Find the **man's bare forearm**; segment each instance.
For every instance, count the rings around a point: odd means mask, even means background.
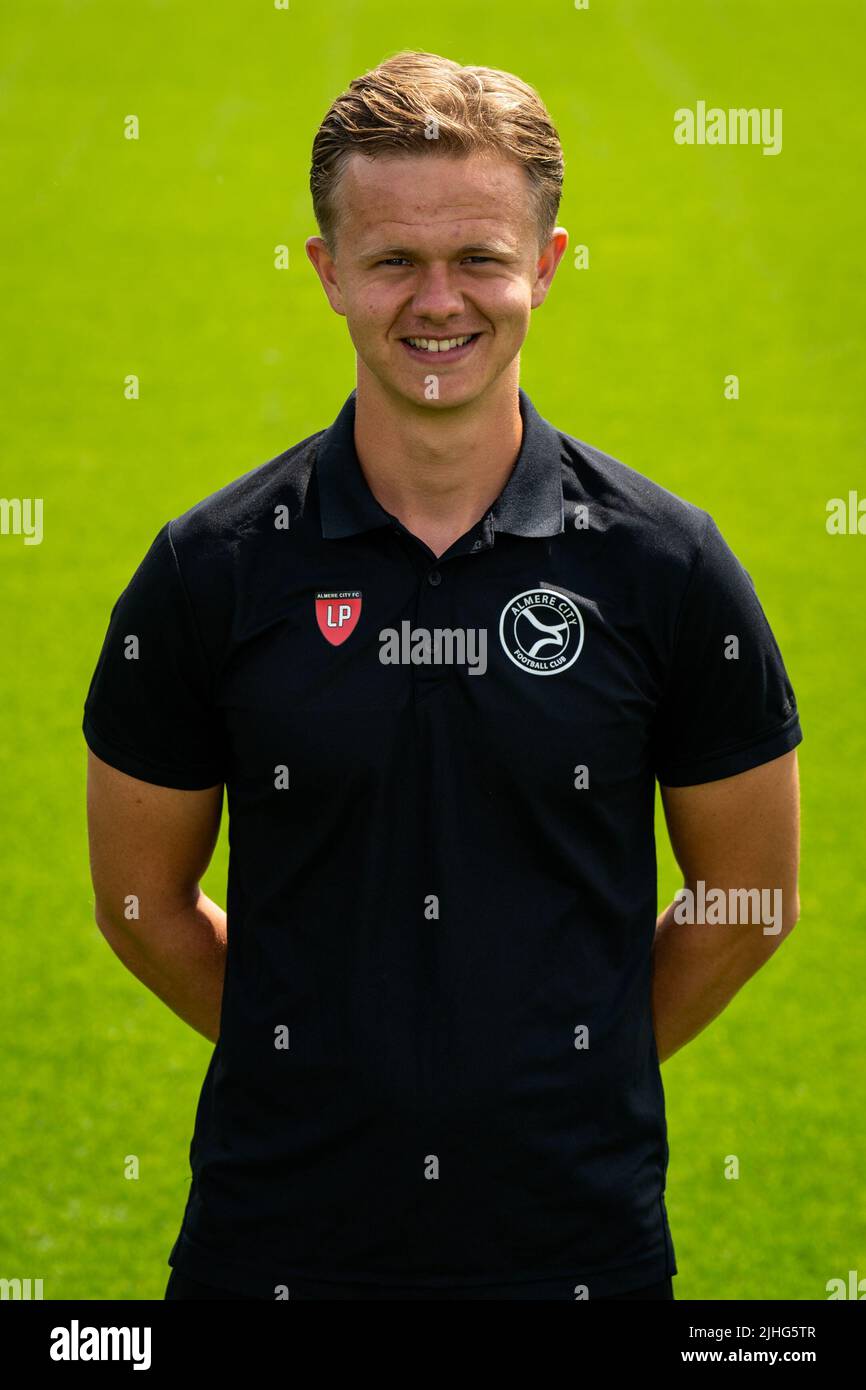
[[[97,913],[97,922],[108,943],[125,966],[183,1020],[215,1044],[218,1038],[226,953],[226,912],[200,891],[197,902],[192,906],[152,920],[143,909],[139,920],[123,921]]]
[[[721,1013],[741,987],[771,956],[794,925],[783,925],[778,935],[764,935],[760,923],[717,925],[673,921],[676,904],[672,903],[657,919],[653,951],[652,1009],[659,1061],[663,1062],[696,1036]]]

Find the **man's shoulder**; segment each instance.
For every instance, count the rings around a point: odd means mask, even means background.
[[[186,551],[206,551],[213,554],[227,547],[234,547],[242,539],[285,527],[302,511],[315,459],[316,444],[324,431],[319,430],[229,482],[172,519],[169,528],[172,542]]]
[[[630,545],[644,557],[648,556],[689,565],[700,549],[710,518],[705,509],[670,490],[629,464],[583,440],[558,429],[562,446],[563,468],[563,486],[567,523],[569,512],[582,503],[587,509],[586,526],[609,534],[622,558],[625,547]]]

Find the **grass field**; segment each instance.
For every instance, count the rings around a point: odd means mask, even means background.
[[[2,228],[2,496],[44,498],[43,543],[0,535],[3,939],[0,1190],[0,1276],[43,1278],[45,1298],[161,1298],[189,1185],[188,1140],[210,1048],[123,970],[94,925],[87,853],[81,708],[112,605],[164,520],[331,421],[354,383],[354,358],[343,320],[330,312],[302,245],[314,228],[307,183],[311,138],[331,99],[357,74],[405,46],[513,70],[541,90],[564,144],[567,177],[560,221],[591,256],[584,271],[567,255],[524,348],[522,382],[545,417],[710,511],[753,578],[795,685],[804,732],[802,914],[793,936],[712,1027],[664,1066],[671,1156],[667,1197],[683,1299],[824,1299],[827,1280],[866,1270],[864,1051],[866,728],[863,717],[866,537],[827,535],[826,501],[865,486],[863,115],[858,100],[866,19],[860,0],[678,0],[572,4],[397,7],[367,0],[275,10],[270,1],[7,3],[0,18],[0,131],[7,211]],[[673,111],[696,104],[783,109],[783,150],[772,158],[755,146],[677,146]],[[660,908],[681,883],[659,821]],[[203,888],[225,904],[226,826]],[[140,1157],[140,1180],[124,1179],[125,1156]],[[140,400],[124,399],[124,378],[140,377]],[[274,269],[274,246],[290,247],[289,269]],[[723,1178],[728,1154],[740,1157],[740,1180]],[[140,118],[139,140],[122,135],[128,114]],[[725,399],[724,378],[739,376],[739,400]]]

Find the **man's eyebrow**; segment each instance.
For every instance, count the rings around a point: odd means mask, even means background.
[[[461,256],[469,254],[487,254],[510,255],[515,254],[515,248],[508,243],[496,241],[473,243],[456,248],[454,254]],[[410,257],[416,254],[411,247],[399,246],[389,246],[374,249],[362,253],[362,259],[369,260],[398,256]]]

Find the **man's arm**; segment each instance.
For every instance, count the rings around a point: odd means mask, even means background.
[[[781,929],[775,934],[764,934],[762,921],[741,920],[733,926],[674,921],[674,902],[658,918],[654,943],[653,1016],[659,1058],[662,1062],[702,1031],[725,1008],[738,990],[770,958],[799,917],[799,785],[797,755],[796,748],[772,761],[732,777],[689,787],[660,787],[671,844],[688,889],[694,890],[701,879],[707,892],[722,888],[729,903],[728,889],[769,889],[764,901],[771,905],[779,900],[772,890],[781,891]]]
[[[141,781],[113,768],[88,750],[87,805],[91,874],[95,892],[95,920],[109,944],[129,970],[193,1028],[215,1043],[218,1037],[226,951],[226,913],[199,890],[199,880],[209,864],[218,834],[222,805],[223,784],[200,791],[178,790]]]

